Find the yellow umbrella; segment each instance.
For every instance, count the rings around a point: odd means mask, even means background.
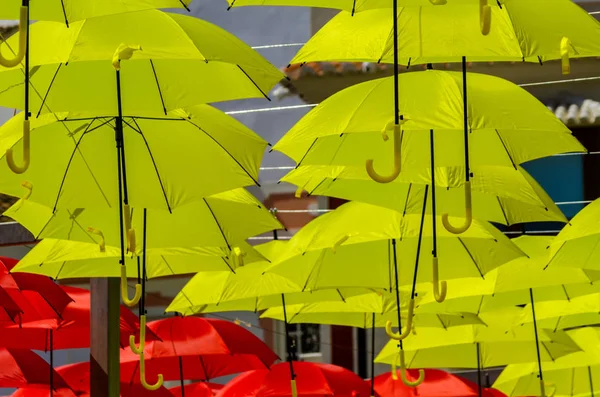
[[[567,331],[573,340],[581,347],[582,351],[558,358],[554,361],[545,364],[546,368],[545,372],[546,384],[551,388],[553,396],[567,396],[571,397],[593,395],[597,392],[600,384],[600,349],[600,339],[599,328],[590,327]],[[506,367],[494,384],[495,388],[510,396],[540,396],[539,382],[537,378],[537,372],[534,365],[525,364],[513,364]]]
[[[567,223],[566,219],[558,207],[538,183],[519,165],[515,167],[473,166],[472,189],[472,202],[473,218],[508,225],[529,222],[549,221]],[[297,193],[304,191],[313,196],[327,196],[357,201],[380,206],[406,213],[419,213],[422,209],[422,195],[426,185],[431,183],[431,176],[422,174],[412,182],[405,180],[405,173],[400,173],[398,179],[388,184],[380,184],[371,180],[363,167],[353,166],[307,166],[296,167],[280,180],[298,186]],[[461,167],[437,167],[435,186],[443,188],[436,190],[436,196],[440,199],[436,202],[438,213],[447,213],[453,216],[460,216],[464,211],[462,200],[462,189],[453,187],[462,185],[464,172]]]

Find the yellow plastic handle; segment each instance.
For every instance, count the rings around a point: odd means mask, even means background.
[[[414,299],[411,299],[408,306],[407,320],[406,322],[404,331],[401,333],[394,333],[392,330],[392,322],[387,320],[385,329],[387,334],[389,338],[396,340],[402,340],[406,338],[410,335],[412,327],[413,319],[414,306],[415,304]]]
[[[465,223],[459,227],[455,227],[450,224],[447,213],[442,215],[442,222],[445,228],[450,232],[454,234],[459,234],[463,233],[468,230],[472,223],[472,201],[471,186],[470,181],[466,181],[464,186],[465,192]]]
[[[25,194],[22,198],[22,200],[27,200],[31,197],[33,186],[33,185],[31,182],[27,181],[23,181],[21,184],[22,187],[26,189],[26,193]]]
[[[19,48],[15,58],[9,60],[3,57],[0,51],[0,65],[7,68],[11,68],[16,66],[20,64],[24,58],[27,44],[27,26],[29,22],[28,17],[28,7],[23,7],[23,5],[20,9],[19,30]]]
[[[234,247],[232,250],[232,254],[234,262],[235,267],[240,267],[244,265],[244,258],[246,255],[246,253],[242,251],[240,247]]]
[[[113,66],[115,70],[120,70],[120,60],[130,60],[133,55],[134,51],[141,51],[142,47],[139,45],[135,45],[133,46],[122,43],[115,51],[112,61]]]
[[[367,160],[366,165],[366,169],[368,174],[371,179],[379,183],[389,183],[395,180],[399,176],[401,169],[401,130],[400,125],[393,125],[394,131],[394,169],[393,173],[387,176],[381,176],[374,170],[373,161],[372,159]],[[383,137],[385,141],[387,134],[384,129]]]
[[[15,163],[13,150],[14,149],[10,148],[6,150],[6,157],[7,163],[10,169],[16,174],[21,174],[25,172],[29,168],[30,162],[30,120],[24,120],[23,125],[23,135],[22,139],[23,149],[23,164],[24,165],[20,166]]]
[[[296,382],[293,378],[290,383],[291,383],[291,385],[292,397],[298,397],[297,387]]]
[[[141,298],[142,294],[142,288],[140,284],[135,284],[135,293],[134,298],[130,300],[128,296],[128,292],[127,287],[128,289],[127,276],[127,270],[125,265],[121,265],[121,293],[124,304],[130,307],[134,306],[138,303]]]
[[[126,205],[124,205],[123,209],[125,228],[125,230],[128,234],[128,232],[131,228],[131,210],[129,205],[127,203]]]
[[[545,382],[544,381],[540,379],[540,397],[546,397],[545,384]]]
[[[162,387],[164,380],[162,373],[158,375],[158,378],[156,383],[152,385],[148,384],[146,380],[145,361],[144,353],[142,352],[140,355],[140,381],[143,387],[148,390],[151,391],[155,391]]]
[[[90,227],[88,227],[87,231],[100,237],[99,248],[100,246],[100,252],[104,252],[106,251],[105,246],[105,239],[103,234],[101,230]]]
[[[130,335],[129,340],[131,349],[135,354],[140,355],[143,353],[145,347],[146,327],[146,315],[140,315],[140,343],[139,347],[136,346],[135,339],[135,335]]]
[[[425,378],[425,373],[423,369],[419,369],[419,378],[415,381],[409,381],[406,375],[405,355],[403,350],[400,350],[395,360],[392,365],[392,377],[394,381],[398,379],[396,375],[397,371],[396,367],[399,360],[400,372],[400,376],[403,383],[407,386],[414,388],[420,385],[424,382]]]
[[[136,245],[136,236],[135,231],[134,229],[130,229],[127,234],[128,242],[128,251],[131,253],[135,253],[136,251],[137,246]]]
[[[447,293],[447,282],[442,280],[441,285],[441,290],[440,292],[439,271],[438,258],[434,257],[432,262],[432,266],[433,280],[432,279],[433,287],[433,291],[435,300],[439,303],[441,303],[445,301]]]
[[[480,25],[481,33],[485,36],[489,35],[491,24],[491,8],[488,4],[488,0],[480,0]]]
[[[563,37],[560,44],[561,63],[562,69],[562,75],[566,75],[570,74],[571,70],[570,66],[569,51],[571,47],[571,42],[567,37]]]

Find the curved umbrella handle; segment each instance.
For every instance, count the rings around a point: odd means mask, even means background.
[[[128,242],[128,249],[130,253],[135,253],[136,251],[137,246],[136,245],[136,236],[135,231],[134,229],[130,229],[127,234]]]
[[[15,58],[9,60],[3,57],[0,51],[0,65],[7,68],[11,68],[16,66],[20,64],[24,58],[27,45],[27,26],[29,22],[28,17],[28,7],[24,6],[20,7],[19,30],[19,48]]]
[[[392,365],[392,377],[394,381],[398,379],[396,375],[397,371],[396,367],[399,360],[400,372],[400,376],[402,381],[405,385],[413,388],[419,386],[424,382],[425,378],[425,373],[423,369],[419,369],[419,376],[417,380],[413,381],[408,380],[406,373],[407,372],[405,362],[405,358],[404,351],[400,350],[394,361]]]
[[[480,25],[481,33],[485,36],[489,35],[491,24],[491,8],[488,4],[488,0],[480,0]]]
[[[432,279],[433,287],[433,291],[435,300],[439,303],[441,303],[445,301],[447,293],[447,282],[445,281],[439,282],[439,271],[438,258],[434,257],[432,262],[432,266],[433,280]],[[440,289],[440,284],[441,286],[441,292]]]
[[[124,304],[130,307],[134,306],[138,303],[141,298],[142,294],[142,289],[141,284],[135,284],[135,293],[134,297],[130,300],[128,296],[127,285],[128,287],[127,278],[127,270],[125,265],[121,265],[121,293]]]
[[[562,75],[569,75],[571,70],[570,67],[569,51],[572,45],[570,41],[567,37],[563,37],[560,44],[561,63],[562,71]]]
[[[23,149],[23,164],[24,165],[20,166],[15,163],[14,156],[12,147],[6,150],[6,157],[7,163],[10,169],[16,174],[21,174],[28,170],[30,163],[30,120],[24,120],[23,125],[23,135],[22,139]]]
[[[105,239],[103,234],[101,230],[90,227],[87,228],[88,232],[89,232],[96,235],[100,237],[99,248],[100,246],[100,252],[104,252],[106,251],[105,244]]]
[[[31,182],[27,181],[23,181],[21,184],[22,187],[26,189],[26,193],[25,194],[22,198],[22,200],[28,200],[30,197],[32,193],[33,185]]]
[[[139,349],[136,345],[135,340],[135,335],[130,335],[129,340],[131,349],[135,354],[140,355],[143,353],[145,347],[146,329],[146,315],[140,315],[140,342]]]
[[[142,352],[140,355],[140,369],[139,367],[140,375],[140,382],[144,388],[150,391],[155,391],[162,387],[164,379],[162,374],[158,374],[158,378],[156,383],[152,385],[148,384],[146,380],[145,361],[144,353]]]
[[[370,178],[375,181],[379,183],[389,183],[395,180],[399,176],[401,169],[401,130],[400,125],[393,125],[392,123],[394,132],[393,138],[394,140],[394,169],[393,173],[387,176],[380,176],[374,169],[373,162],[372,158],[366,161],[366,170]],[[387,130],[391,127],[388,123],[382,132],[382,136],[385,142],[389,139],[387,134]]]
[[[298,395],[296,381],[295,379],[292,379],[290,382],[292,394],[292,397],[298,397]]]
[[[387,334],[389,338],[396,340],[402,340],[406,338],[410,335],[412,327],[414,307],[415,304],[414,299],[411,299],[409,303],[408,309],[407,318],[404,331],[401,333],[394,333],[392,330],[392,322],[387,320],[385,329]]]
[[[445,228],[450,232],[454,234],[460,234],[465,232],[471,226],[472,222],[472,199],[471,186],[470,181],[465,181],[465,223],[459,227],[455,227],[450,224],[447,213],[442,214],[442,222]]]

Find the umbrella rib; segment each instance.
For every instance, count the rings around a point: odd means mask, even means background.
[[[63,15],[65,20],[65,23],[68,29],[69,26],[69,22],[67,16],[65,7],[64,2],[64,0],[60,0],[62,8]]]
[[[269,101],[271,101],[271,100],[268,95],[264,92],[262,90],[257,84],[246,72],[239,64],[237,66],[252,83],[260,92],[264,97],[266,99]]]
[[[162,179],[153,155],[148,142],[142,130],[139,125],[135,119],[133,119],[134,124],[136,125],[142,138],[143,139],[149,155],[151,159],[153,165],[164,197],[169,213],[172,213],[172,211]]]
[[[506,146],[498,130],[497,129],[493,130],[495,131],[511,163],[515,170],[517,170],[517,168],[516,164]]]
[[[484,277],[484,276],[479,266],[472,255],[469,250],[464,243],[460,237],[457,238],[465,250],[468,254],[476,268],[480,274],[483,279]]]
[[[96,185],[110,208],[110,203],[106,195],[99,184],[97,179],[83,156],[83,154],[79,148],[79,146],[83,139],[86,134],[98,129],[111,122],[109,119],[93,129],[89,129],[92,123],[89,124],[85,131],[83,131],[72,152],[69,160],[65,169],[57,195],[53,209],[53,212],[55,212],[58,205],[64,184],[73,159],[76,153],[79,152],[89,172],[93,179],[96,183]]]
[[[236,273],[234,269],[231,266],[226,260],[224,257],[220,257],[230,270],[231,272],[235,274]]]
[[[179,1],[185,9],[189,12],[191,12],[190,8],[182,1],[184,0],[179,0]]]
[[[260,187],[258,180],[253,177],[242,165],[225,147],[210,134],[205,130],[201,127],[190,120],[186,120],[186,121],[193,125],[201,131],[218,145],[221,149],[225,151],[236,164],[251,178],[256,185],[256,186]]]
[[[57,68],[45,94],[40,105],[40,107],[37,113],[37,117],[39,117],[44,106],[46,102],[48,96],[56,78],[64,63],[60,63]]]
[[[322,178],[320,182],[309,192],[308,193],[309,196],[311,196],[328,178]],[[336,178],[334,178],[331,183],[331,184],[336,181]]]
[[[212,217],[220,232],[226,244],[228,249],[231,250],[231,245],[230,245],[224,232],[211,207],[207,201],[206,198],[203,198],[203,201],[207,207],[210,212]]]
[[[410,196],[413,184],[411,182],[408,187],[408,191],[406,197],[405,204],[404,202],[403,216],[407,215],[406,214],[409,199],[409,195]]]
[[[312,148],[316,143],[319,138],[315,138],[307,150],[303,155],[300,160],[297,164],[295,168],[296,169],[298,169],[305,158],[309,153]]]
[[[154,64],[152,60],[153,59],[149,59],[150,63],[153,73],[161,102],[162,107],[165,115],[167,115],[167,112],[161,88],[158,79]]]
[[[496,196],[497,200],[504,218],[506,222],[506,225],[510,226],[510,223],[507,217],[499,196]]]

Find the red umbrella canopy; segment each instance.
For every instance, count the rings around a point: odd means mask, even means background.
[[[12,349],[0,348],[0,388],[18,388],[22,387],[39,388],[44,388],[47,395],[49,389],[50,373],[51,369],[48,363],[41,357],[35,353],[29,350]],[[54,375],[54,387],[59,388],[64,388],[68,387],[64,380],[55,372]]]
[[[80,363],[68,365],[57,368],[57,371],[69,385],[77,397],[90,397],[90,366],[88,361]],[[123,397],[173,397],[173,394],[167,389],[162,387],[155,391],[150,391],[141,386],[136,384],[131,385],[126,383],[121,383],[120,388],[120,395]],[[64,397],[73,397],[66,394]],[[42,397],[47,397],[48,394],[46,390],[46,395]],[[36,394],[31,397],[38,397]],[[24,393],[24,397],[29,395]]]
[[[484,397],[507,397],[507,395],[500,391],[496,389],[492,388],[485,388],[483,391]]]
[[[460,377],[441,370],[431,369],[425,369],[425,381],[418,386],[413,388],[405,385],[402,381],[399,372],[395,381],[390,371],[375,377],[375,392],[380,397],[478,397],[478,388],[476,384]],[[408,374],[407,378],[412,381],[416,381],[419,376],[418,370],[407,370]]]
[[[21,273],[10,273],[10,271],[16,264],[18,260],[4,257],[0,257],[0,291],[0,305],[4,307],[6,316],[1,316],[0,320],[9,320],[13,322],[17,322],[33,321],[43,319],[57,318],[61,315],[68,304],[72,302],[71,298],[56,284],[52,280],[45,276]],[[20,309],[15,311],[13,303]]]
[[[71,302],[64,310],[60,319],[50,319],[26,322],[22,324],[10,324],[0,328],[0,346],[15,348],[20,348],[47,351],[51,349],[57,350],[75,348],[86,348],[90,346],[90,292],[86,289],[62,286],[60,288],[66,293]],[[121,347],[129,346],[129,335],[135,334],[139,339],[139,320],[126,306],[121,305],[120,309]],[[156,335],[151,330],[147,329],[146,336],[147,340],[157,340]],[[52,339],[52,347],[50,342]]]
[[[196,317],[183,317],[177,316],[148,323],[148,327],[159,337],[162,342],[154,342],[146,345],[146,359],[162,357],[167,357],[191,355],[236,354],[247,354],[256,356],[268,367],[280,358],[261,340],[245,328],[229,321]]]
[[[305,362],[294,362],[293,366],[296,377],[298,396],[309,396],[368,397],[370,393],[369,385],[354,373],[336,365]],[[284,397],[291,396],[289,363],[280,363],[273,366],[268,370],[257,370],[240,375],[227,384],[219,393],[219,397]]]
[[[183,394],[181,386],[170,388],[169,391],[176,397],[210,397],[214,396],[216,392],[222,388],[222,385],[212,383],[208,382],[198,382],[186,385],[185,385],[183,389],[184,393]]]

